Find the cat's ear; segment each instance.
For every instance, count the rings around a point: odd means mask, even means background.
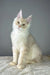
[[[20,10],[17,16],[17,18],[22,18],[22,10]]]
[[[32,18],[32,15],[31,15],[26,19],[27,23],[30,23]]]

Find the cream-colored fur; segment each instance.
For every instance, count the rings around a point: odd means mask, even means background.
[[[11,33],[12,46],[13,56],[13,61],[9,64],[14,65],[18,64],[17,65],[17,67],[20,68],[24,68],[27,63],[29,63],[40,62],[41,60],[42,54],[38,45],[36,44],[35,40],[32,35],[29,31],[30,25],[30,24],[29,22],[27,26],[27,22],[26,19],[20,18],[21,19],[17,19],[17,17],[16,17],[13,22],[13,29]],[[16,25],[17,23],[16,24],[17,20],[18,20],[22,23],[20,24],[25,23],[26,26],[24,27],[18,28],[18,25]],[[20,12],[21,12],[21,11],[20,10]]]

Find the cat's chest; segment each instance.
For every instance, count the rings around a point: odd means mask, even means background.
[[[18,44],[22,42],[24,43],[27,39],[27,35],[25,33],[21,33],[15,32],[13,31],[11,34],[11,38],[14,44]]]

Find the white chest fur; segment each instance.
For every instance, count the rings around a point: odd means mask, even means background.
[[[24,31],[26,32],[22,31],[14,30],[11,32],[11,38],[13,46],[18,47],[25,43],[26,43],[29,33],[28,31]]]

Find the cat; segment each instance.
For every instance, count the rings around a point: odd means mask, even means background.
[[[12,49],[13,53],[13,61],[9,63],[11,64],[9,65],[17,65],[17,68],[22,69],[27,65],[25,64],[31,63],[40,62],[42,57],[42,53],[40,48],[37,44],[31,33],[29,31],[31,24],[30,25],[32,17],[32,16],[31,14],[28,18],[24,19],[22,15],[22,10],[20,10],[17,16],[14,20],[13,23],[13,28],[12,26],[13,29],[11,33]]]

